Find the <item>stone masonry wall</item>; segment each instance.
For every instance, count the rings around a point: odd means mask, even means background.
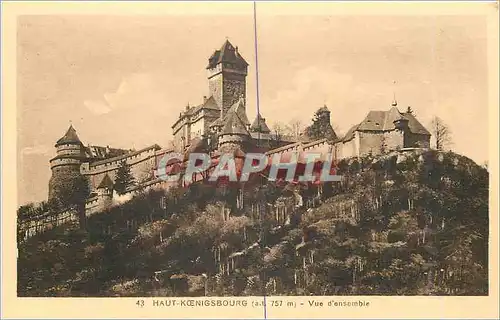
[[[358,138],[356,133],[356,137],[344,143],[342,143],[342,142],[338,144],[340,150],[338,152],[340,158],[346,158],[353,157],[357,156],[357,142]]]
[[[402,131],[394,130],[395,131],[383,132],[357,132],[359,135],[359,154],[361,156],[370,154],[377,155],[387,151],[396,150],[404,147],[404,135]]]
[[[217,104],[220,106],[222,105],[222,91],[223,93],[222,86],[222,75],[220,74],[209,79],[209,88],[210,96],[211,94],[214,98]]]
[[[358,132],[359,138],[359,155],[365,155],[372,154],[376,155],[381,153],[381,147],[385,136],[381,133],[371,132]]]
[[[223,114],[226,114],[230,107],[234,104],[239,100],[241,96],[245,97],[246,85],[244,76],[231,74],[229,74],[224,76],[223,83],[223,103],[222,101]]]
[[[405,134],[405,147],[414,147],[429,148],[430,146],[430,136],[426,135],[410,133],[409,132]]]
[[[385,152],[397,150],[404,148],[404,132],[399,130],[395,130],[393,131],[385,132],[384,134]]]
[[[89,181],[91,192],[95,192],[97,187],[106,174],[115,182],[116,177],[116,173],[122,161],[126,161],[131,167],[132,174],[137,182],[146,181],[152,179],[154,174],[153,170],[156,168],[157,159],[159,155],[155,149],[151,148],[139,153],[132,154],[131,156],[125,158],[123,157],[112,158],[107,161],[100,161],[93,165],[85,164],[82,166],[81,173],[87,177]]]

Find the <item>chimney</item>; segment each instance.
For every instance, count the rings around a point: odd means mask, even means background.
[[[239,55],[238,48],[238,46],[236,46],[235,49],[236,54]]]
[[[207,97],[205,96],[203,96],[203,98],[204,104],[207,100]]]

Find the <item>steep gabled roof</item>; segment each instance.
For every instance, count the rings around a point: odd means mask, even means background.
[[[386,115],[386,111],[370,111],[363,121],[360,123],[357,129],[363,131],[363,130],[372,131],[381,131],[386,130],[388,129],[383,129],[387,126],[385,125]]]
[[[427,129],[417,120],[413,114],[409,113],[402,113],[394,106],[387,111],[370,111],[364,120],[357,126],[356,130],[363,131],[388,131],[396,129],[394,122],[400,120],[408,120],[408,127],[411,133],[419,134],[430,135]],[[344,142],[348,138],[348,134],[344,138]],[[351,135],[354,133],[352,131]]]
[[[342,139],[343,142],[345,142],[349,141],[353,139],[355,134],[355,131],[357,131],[359,124],[352,126],[345,135]]]
[[[228,112],[227,116],[224,122],[224,126],[222,130],[222,134],[233,134],[246,135],[250,135],[250,134],[247,129],[245,123],[241,120],[236,112],[230,112],[232,111]]]
[[[230,118],[235,116],[245,129],[248,134],[247,126],[251,126],[247,116],[246,111],[245,104],[245,100],[242,96],[240,99],[229,108],[227,112],[222,118],[218,118],[212,122],[209,126],[210,127],[222,126],[225,128]],[[230,120],[233,121],[235,120]]]
[[[267,125],[264,118],[262,116],[258,115],[257,116],[251,126],[251,130],[255,132],[268,133],[272,132],[271,131]]]
[[[190,144],[186,151],[187,154],[194,153],[208,152],[208,147],[206,139],[204,139],[201,137],[194,137],[190,142]]]
[[[416,118],[413,114],[409,113],[405,113],[404,116],[408,121],[408,125],[411,132],[417,134],[427,135],[431,135],[431,134]]]
[[[396,107],[393,107],[387,111],[384,123],[384,130],[391,130],[396,127],[395,126],[394,122],[405,118],[403,116]]]
[[[185,115],[192,115],[203,109],[217,110],[221,110],[220,109],[215,100],[212,95],[210,98],[206,99],[203,104],[199,105],[198,106],[189,108],[184,114]]]
[[[72,125],[71,124],[64,136],[59,139],[56,144],[56,146],[63,144],[81,144],[81,141],[78,136],[75,129],[74,129]]]
[[[105,175],[98,186],[97,189],[107,188],[108,189],[113,189],[114,184],[110,177],[109,178],[108,174],[105,174]]]
[[[226,115],[228,115],[231,113],[236,113],[241,121],[246,125],[250,125],[246,112],[245,104],[245,100],[242,96],[235,104],[233,104]]]
[[[237,47],[234,47],[227,39],[222,46],[220,50],[216,50],[209,59],[209,63],[207,69],[213,68],[218,64],[222,62],[233,63],[241,67],[245,67],[249,65],[240,54],[237,50]]]
[[[220,108],[217,104],[214,97],[212,96],[210,96],[204,103],[202,106],[203,109],[220,110]]]
[[[218,118],[212,122],[209,126],[210,128],[213,127],[218,127],[223,125],[223,121],[222,118]]]

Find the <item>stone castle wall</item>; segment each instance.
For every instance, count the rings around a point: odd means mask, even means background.
[[[413,147],[430,148],[430,140],[429,136],[423,135],[422,134],[406,133],[405,136],[405,147]]]
[[[72,223],[78,223],[79,220],[77,211],[73,209],[71,209],[55,214],[47,214],[42,216],[34,217],[24,220],[18,222],[17,231],[18,229],[18,241],[23,242],[33,236],[50,230],[58,226],[66,225]]]
[[[49,192],[48,199],[49,201],[54,199],[61,188],[64,188],[67,184],[68,179],[79,175],[79,165],[69,165],[67,166],[60,166],[52,168],[52,174],[49,180]]]
[[[319,152],[324,155],[331,154],[337,159],[355,156],[360,145],[359,155],[366,154],[371,151],[375,155],[381,148],[381,142],[385,143],[388,149],[398,149],[403,147],[403,132],[394,131],[381,134],[376,134],[356,131],[355,138],[345,143],[339,142],[332,145],[326,138],[307,143],[296,143],[272,150],[266,154],[270,157],[275,154],[301,151],[306,152]],[[173,150],[159,149],[150,147],[128,155],[97,162],[92,164],[86,163],[82,165],[81,173],[89,177],[94,191],[106,173],[114,180],[116,171],[121,162],[125,160],[129,164],[136,179],[144,172],[153,172],[159,162],[164,155]],[[146,191],[152,189],[160,189],[167,190],[178,184],[174,182],[168,182],[153,177],[141,183],[140,187],[130,191],[122,196],[100,193],[88,199],[85,208],[87,216],[95,214],[113,206],[118,205],[129,200],[139,191]],[[55,226],[79,221],[73,211],[65,211],[60,214],[23,221],[19,225],[19,236],[25,240],[35,234],[49,230]],[[65,167],[60,167],[58,173],[64,174]],[[410,138],[425,140],[418,136]]]
[[[400,149],[404,147],[404,132],[397,130],[382,132],[357,132],[358,139],[359,143],[359,155],[365,155],[369,154],[378,155],[392,150],[396,150]]]
[[[359,156],[358,155],[359,136],[357,132],[356,132],[353,139],[350,140],[345,142],[340,142],[336,144],[337,154],[338,154],[338,158],[346,158]]]
[[[143,183],[138,187],[122,195],[118,195],[115,191],[112,195],[98,195],[88,199],[86,203],[85,209],[87,217],[100,212],[104,210],[123,203],[129,201],[139,190],[145,192],[152,190],[167,190],[172,187],[177,185],[177,183],[173,182],[164,181],[160,179],[155,179]]]
[[[148,181],[154,179],[154,170],[158,162],[164,154],[172,151],[167,149],[159,150],[153,146],[130,154],[105,160],[99,161],[92,163],[86,163],[82,164],[80,172],[89,179],[89,181],[91,192],[95,192],[95,190],[106,174],[111,178],[114,183],[116,177],[116,173],[122,162],[125,161],[131,168],[131,172],[137,183]]]
[[[356,131],[354,134],[354,138],[345,142],[339,142],[336,144],[337,154],[337,158],[345,158],[361,156],[370,154],[379,155],[382,153],[398,150],[403,148],[412,147],[429,148],[429,136],[420,134],[416,134],[409,132],[405,132],[398,130],[392,130],[394,131],[378,132],[370,132],[366,131],[362,132]]]

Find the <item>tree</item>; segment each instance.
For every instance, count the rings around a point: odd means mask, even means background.
[[[89,186],[89,182],[87,178],[76,171],[67,171],[54,181],[53,196],[47,205],[49,208],[56,208],[59,210],[64,210],[70,207],[85,205],[85,203],[90,191]]]
[[[330,139],[335,140],[337,137],[332,126],[331,127],[329,111],[325,108],[321,108],[316,111],[312,120],[312,124],[306,128],[305,132],[308,137],[312,139],[319,139],[326,138]]]
[[[488,169],[488,161],[486,160],[482,163],[482,167],[486,169]]]
[[[272,126],[272,131],[274,131],[276,135],[276,136],[280,136],[284,134],[286,130],[286,126],[283,123],[279,122],[275,122]]]
[[[32,202],[25,205],[20,206],[17,211],[18,218],[19,218],[23,219],[28,217],[37,211],[34,203]]]
[[[85,224],[85,207],[86,201],[90,193],[89,182],[87,178],[78,172],[72,172],[70,171],[57,179],[56,186],[54,189],[54,196],[46,206],[51,209],[62,210],[66,210],[72,208],[77,210],[81,228],[83,228]]]
[[[297,138],[301,135],[303,130],[304,130],[304,126],[301,120],[295,119],[291,121],[285,127],[285,132],[295,138]]]
[[[272,125],[271,140],[270,145],[272,148],[276,148],[280,146],[282,141],[282,137],[285,131],[285,126],[282,122],[277,122]]]
[[[442,119],[436,116],[431,120],[431,130],[433,135],[436,142],[436,150],[443,150],[449,147],[452,143],[451,135],[452,135],[451,131],[448,125],[444,123]]]
[[[380,154],[384,154],[388,151],[387,148],[387,139],[385,135],[382,135],[381,140],[381,142],[379,150]]]
[[[127,164],[126,161],[122,161],[117,171],[116,176],[116,180],[114,186],[115,191],[120,195],[122,195],[126,193],[129,189],[131,187],[135,185],[135,179],[132,174],[131,171],[130,165]]]

